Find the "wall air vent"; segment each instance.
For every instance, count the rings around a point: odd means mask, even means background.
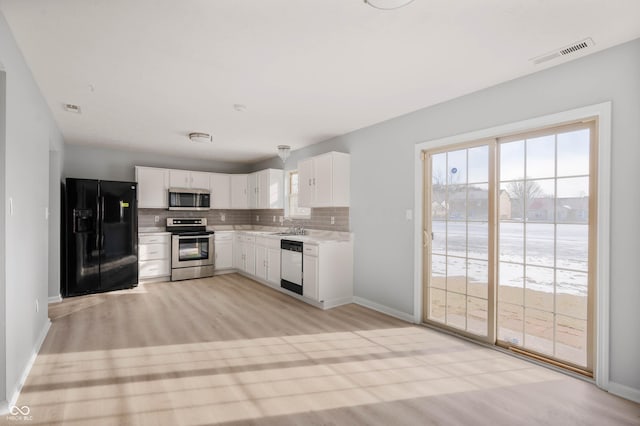
[[[594,41],[590,37],[572,44],[559,49],[539,56],[530,60],[536,65],[542,63],[549,61],[562,56],[569,55],[595,45]]]

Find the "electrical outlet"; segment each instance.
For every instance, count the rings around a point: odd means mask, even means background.
[[[160,217],[157,215],[155,216],[154,217],[154,222],[157,223],[160,221]]]
[[[274,214],[273,219],[274,224],[276,221],[276,217]]]
[[[330,222],[333,226],[335,223],[335,217],[333,216],[331,216],[330,221]]]
[[[260,216],[258,215],[256,215],[256,221],[259,222],[260,218]]]
[[[221,213],[220,215],[222,223],[223,222],[227,221],[226,220],[226,215],[225,213]]]

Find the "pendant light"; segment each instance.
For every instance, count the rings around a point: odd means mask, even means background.
[[[286,161],[290,154],[290,146],[286,145],[280,145],[277,147],[278,153],[278,155],[284,164]]]

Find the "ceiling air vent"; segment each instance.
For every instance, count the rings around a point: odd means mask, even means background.
[[[72,104],[63,104],[63,107],[66,111],[76,113],[78,114],[81,113],[81,109],[78,105]]]
[[[536,65],[545,62],[549,61],[562,56],[569,55],[595,45],[594,41],[590,38],[585,39],[577,42],[559,49],[542,55],[530,60]]]

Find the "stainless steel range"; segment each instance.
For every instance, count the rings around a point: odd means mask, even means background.
[[[214,270],[214,231],[206,231],[207,222],[206,218],[167,218],[167,223],[166,227],[167,231],[172,233],[171,281],[175,281],[213,276]]]

